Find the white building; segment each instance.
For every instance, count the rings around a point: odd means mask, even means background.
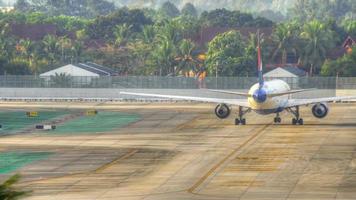
[[[279,67],[271,71],[264,74],[264,78],[267,80],[280,79],[285,81],[293,88],[298,88],[299,81],[300,77],[304,77],[308,74],[305,71],[297,67],[293,66],[288,66],[286,67],[282,67],[284,68]]]
[[[117,75],[117,72],[109,68],[93,63],[88,62],[90,63],[69,64],[50,71],[40,74],[40,77],[45,78],[49,78],[52,76],[56,76],[56,74],[64,74],[73,77],[94,77],[109,76],[113,76]]]
[[[70,64],[60,67],[44,73],[40,74],[40,77],[44,79],[48,85],[55,84],[51,82],[56,79],[56,76],[63,75],[70,77],[70,84],[75,84],[79,86],[82,85],[87,85],[92,83],[94,79],[98,80],[99,77],[107,77],[114,76],[118,75],[118,73],[112,69],[93,63],[87,62],[89,63]],[[67,82],[69,81],[63,80]]]

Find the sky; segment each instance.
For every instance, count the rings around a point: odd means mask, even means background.
[[[281,11],[282,13],[286,13],[288,8],[292,6],[295,0],[218,0],[220,1],[214,0],[168,0],[175,4],[180,8],[186,3],[191,3],[197,7],[200,11],[205,10],[210,10],[220,8],[225,8],[234,10],[238,10],[245,9],[245,11],[257,11],[269,9]],[[161,6],[166,0],[107,0],[114,2],[119,6],[125,6],[137,8],[146,7],[150,7],[157,8]],[[17,0],[1,0],[5,3],[11,5]]]

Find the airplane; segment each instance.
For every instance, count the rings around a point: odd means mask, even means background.
[[[253,111],[261,115],[268,115],[275,114],[274,123],[278,124],[282,122],[280,115],[281,112],[286,111],[290,113],[295,117],[291,120],[293,125],[303,125],[304,122],[300,115],[300,106],[313,105],[312,110],[312,114],[317,118],[323,119],[328,115],[329,111],[327,103],[345,100],[356,99],[356,97],[333,97],[309,99],[291,99],[291,94],[292,94],[313,90],[311,89],[291,90],[289,85],[285,81],[277,79],[269,81],[265,81],[263,75],[263,68],[260,45],[257,46],[258,62],[258,82],[249,89],[248,93],[235,92],[220,90],[209,90],[218,93],[230,94],[245,97],[247,99],[231,99],[209,98],[185,96],[154,94],[140,93],[124,92],[120,92],[120,94],[126,95],[165,98],[172,99],[177,99],[203,102],[218,103],[215,109],[216,116],[221,119],[225,119],[229,117],[231,113],[231,106],[234,105],[239,107],[238,117],[235,120],[235,125],[246,125],[246,119],[243,117],[248,113]]]

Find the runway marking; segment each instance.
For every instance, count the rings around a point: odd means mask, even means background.
[[[193,124],[198,121],[201,117],[201,115],[198,115],[194,117],[190,120],[191,121],[185,122],[177,126],[177,127],[173,130],[180,131],[187,128],[189,125]]]
[[[190,193],[195,194],[199,194],[195,192],[207,179],[213,175],[215,171],[223,165],[230,158],[234,155],[244,147],[248,145],[251,141],[258,137],[266,128],[270,126],[270,124],[266,124],[268,125],[265,125],[252,136],[247,140],[241,144],[238,148],[235,149],[229,154],[214,166],[201,178],[191,187],[187,190]]]
[[[100,173],[117,163],[128,158],[132,156],[140,150],[134,149],[132,149],[124,155],[114,160],[109,163],[105,164],[98,168],[97,169],[85,172],[73,173],[61,176],[49,178],[43,178],[45,179],[27,181],[23,181],[23,182],[19,184],[21,185],[25,184],[24,185],[38,182],[47,181],[64,178],[76,176],[78,176],[96,173]]]
[[[126,159],[132,156],[138,152],[138,150],[137,149],[133,149],[123,156],[116,159],[111,162],[104,165],[100,167],[93,171],[96,173],[99,173],[116,164],[121,161]]]

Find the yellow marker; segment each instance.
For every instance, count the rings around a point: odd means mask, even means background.
[[[34,111],[30,112],[28,112],[25,114],[29,117],[38,117],[39,116],[38,112]]]
[[[98,114],[98,111],[96,110],[88,110],[87,112],[86,110],[86,115],[89,116],[94,116]]]

